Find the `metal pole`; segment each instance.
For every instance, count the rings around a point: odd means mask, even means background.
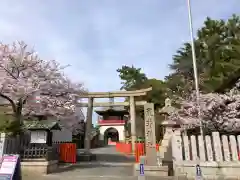
[[[189,25],[191,41],[192,57],[193,64],[194,76],[195,86],[197,102],[198,110],[198,116],[200,125],[200,129],[201,135],[203,135],[203,131],[202,124],[201,115],[200,98],[199,86],[197,70],[196,59],[195,47],[193,33],[192,18],[191,5],[190,0],[187,0],[188,10]]]

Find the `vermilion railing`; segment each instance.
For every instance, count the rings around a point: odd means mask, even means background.
[[[135,161],[138,162],[139,162],[140,155],[141,156],[145,155],[145,143],[143,142],[139,142],[135,143],[135,151],[134,153],[135,157]],[[116,145],[116,151],[126,154],[132,154],[132,152],[131,143],[129,143],[117,142]],[[156,144],[156,151],[159,151],[160,145],[158,144]]]
[[[76,144],[74,143],[63,143],[61,144],[60,145],[59,149],[60,157],[60,161],[67,163],[76,163],[76,159],[77,151]]]
[[[131,154],[132,152],[131,143],[117,142],[116,145],[116,150],[119,152],[126,154]]]

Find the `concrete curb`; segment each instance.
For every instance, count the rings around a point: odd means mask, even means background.
[[[107,165],[116,167],[119,166],[134,166],[134,163],[124,163],[108,162],[101,162],[98,161],[94,162],[78,162],[75,164],[64,164],[59,167],[65,168],[64,167],[76,166],[83,165]]]

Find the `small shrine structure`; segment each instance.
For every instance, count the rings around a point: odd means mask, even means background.
[[[113,107],[105,108],[101,110],[97,110],[95,111],[99,116],[97,125],[99,126],[99,130],[100,134],[99,136],[99,140],[102,145],[106,145],[106,144],[110,145],[114,145],[119,141],[125,141],[125,124],[128,118],[126,117],[130,114],[129,113],[123,106],[118,106],[120,107]]]
[[[48,146],[52,146],[52,140],[53,134],[52,130],[61,130],[61,127],[57,121],[43,120],[39,121],[39,120],[35,121],[26,121],[24,122],[24,126],[29,132],[30,130],[30,138],[31,136],[30,143],[33,144],[45,144]]]

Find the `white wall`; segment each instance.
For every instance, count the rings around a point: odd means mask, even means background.
[[[107,129],[111,128],[115,128],[118,132],[119,137],[119,141],[123,141],[125,140],[124,129],[124,125],[112,126],[113,125],[109,126],[111,125],[107,126],[102,126],[99,128],[100,134],[99,138],[100,140],[104,140],[104,134]]]

